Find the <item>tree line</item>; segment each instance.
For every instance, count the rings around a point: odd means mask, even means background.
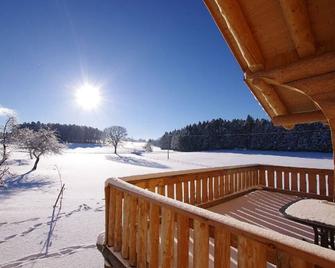
[[[220,119],[216,119],[209,121],[200,122],[196,124],[188,125],[183,128],[167,132],[155,143],[163,149],[171,149],[179,151],[202,151],[207,150],[230,149],[270,150],[287,151],[304,151],[327,152],[332,152],[331,134],[328,126],[321,123],[301,124],[296,126],[290,130],[274,126],[269,120],[263,119],[258,119],[248,116],[245,120],[241,119],[228,120]]]
[[[19,125],[19,128],[27,128],[32,130],[37,131],[41,129],[50,129],[56,132],[60,140],[65,143],[99,143],[103,138],[103,132],[96,128],[86,126],[82,126],[71,124],[48,123],[46,124],[38,121],[36,122],[32,122],[28,123],[26,122]]]

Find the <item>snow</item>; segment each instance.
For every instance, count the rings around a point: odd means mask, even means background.
[[[281,153],[248,151],[191,152],[193,153],[170,152],[170,159],[167,161],[167,153],[157,148],[151,153],[145,153],[142,149],[145,143],[125,142],[119,152],[120,156],[113,155],[111,147],[79,145],[72,144],[62,155],[47,156],[42,158],[36,171],[28,174],[19,182],[8,181],[6,190],[0,188],[0,267],[96,267],[103,267],[103,257],[96,249],[95,245],[98,234],[104,230],[104,183],[107,178],[190,169],[237,165],[245,165],[258,163],[323,168],[333,168],[332,156],[328,154],[298,153]],[[12,172],[18,175],[23,174],[30,170],[33,162],[28,155],[22,152],[16,151],[11,154],[10,167]],[[57,170],[60,171],[62,182],[66,184],[61,209],[57,207],[54,221],[50,223],[54,203],[61,185]],[[50,244],[46,245],[49,236]]]
[[[289,215],[300,219],[314,221],[325,224],[335,226],[335,202],[329,202],[324,200],[310,199],[304,199],[290,205],[285,211]]]

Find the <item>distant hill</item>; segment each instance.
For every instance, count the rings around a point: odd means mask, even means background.
[[[287,130],[281,127],[275,127],[269,120],[263,119],[255,119],[249,116],[245,120],[241,119],[228,120],[220,119],[216,119],[209,121],[200,122],[196,124],[189,125],[183,128],[165,133],[156,143],[163,149],[171,149],[179,151],[198,151],[224,149],[241,149],[264,150],[293,151],[305,151],[328,152],[332,152],[331,134],[328,126],[320,123],[305,124],[297,125],[292,130]]]

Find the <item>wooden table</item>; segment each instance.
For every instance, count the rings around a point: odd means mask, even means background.
[[[300,217],[295,217],[286,213],[286,209],[287,209],[292,205],[297,202],[301,201],[301,199],[299,199],[288,203],[282,207],[280,208],[280,212],[287,218],[296,222],[307,225],[312,227],[314,231],[314,244],[318,245],[335,250],[335,244],[334,240],[335,234],[335,226],[333,225],[326,224],[322,222],[299,218]],[[312,207],[310,210],[311,216],[315,210],[314,211]]]

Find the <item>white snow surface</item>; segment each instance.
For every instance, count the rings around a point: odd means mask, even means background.
[[[0,188],[0,267],[103,267],[103,257],[96,249],[95,245],[98,234],[104,230],[104,183],[107,178],[190,169],[237,165],[258,164],[272,164],[304,167],[327,168],[333,168],[332,154],[310,153],[289,153],[234,150],[230,151],[200,152],[185,153],[181,152],[171,152],[169,161],[166,152],[155,147],[153,153],[144,153],[143,148],[144,143],[128,142],[123,144],[118,156],[113,154],[113,149],[109,147],[80,145],[71,144],[62,155],[47,156],[41,159],[37,170],[28,174],[19,182],[7,181],[7,188]],[[31,169],[33,162],[26,153],[13,151],[9,162],[12,173],[18,175],[23,174]],[[50,223],[53,211],[53,205],[57,197],[60,187],[60,180],[58,174],[58,169],[61,175],[61,179],[65,186],[61,209],[57,207],[54,214],[54,221]]]
[[[289,215],[300,219],[314,221],[330,225],[335,226],[335,202],[329,202],[325,200],[309,199],[304,199],[296,202],[289,206],[285,211]]]

